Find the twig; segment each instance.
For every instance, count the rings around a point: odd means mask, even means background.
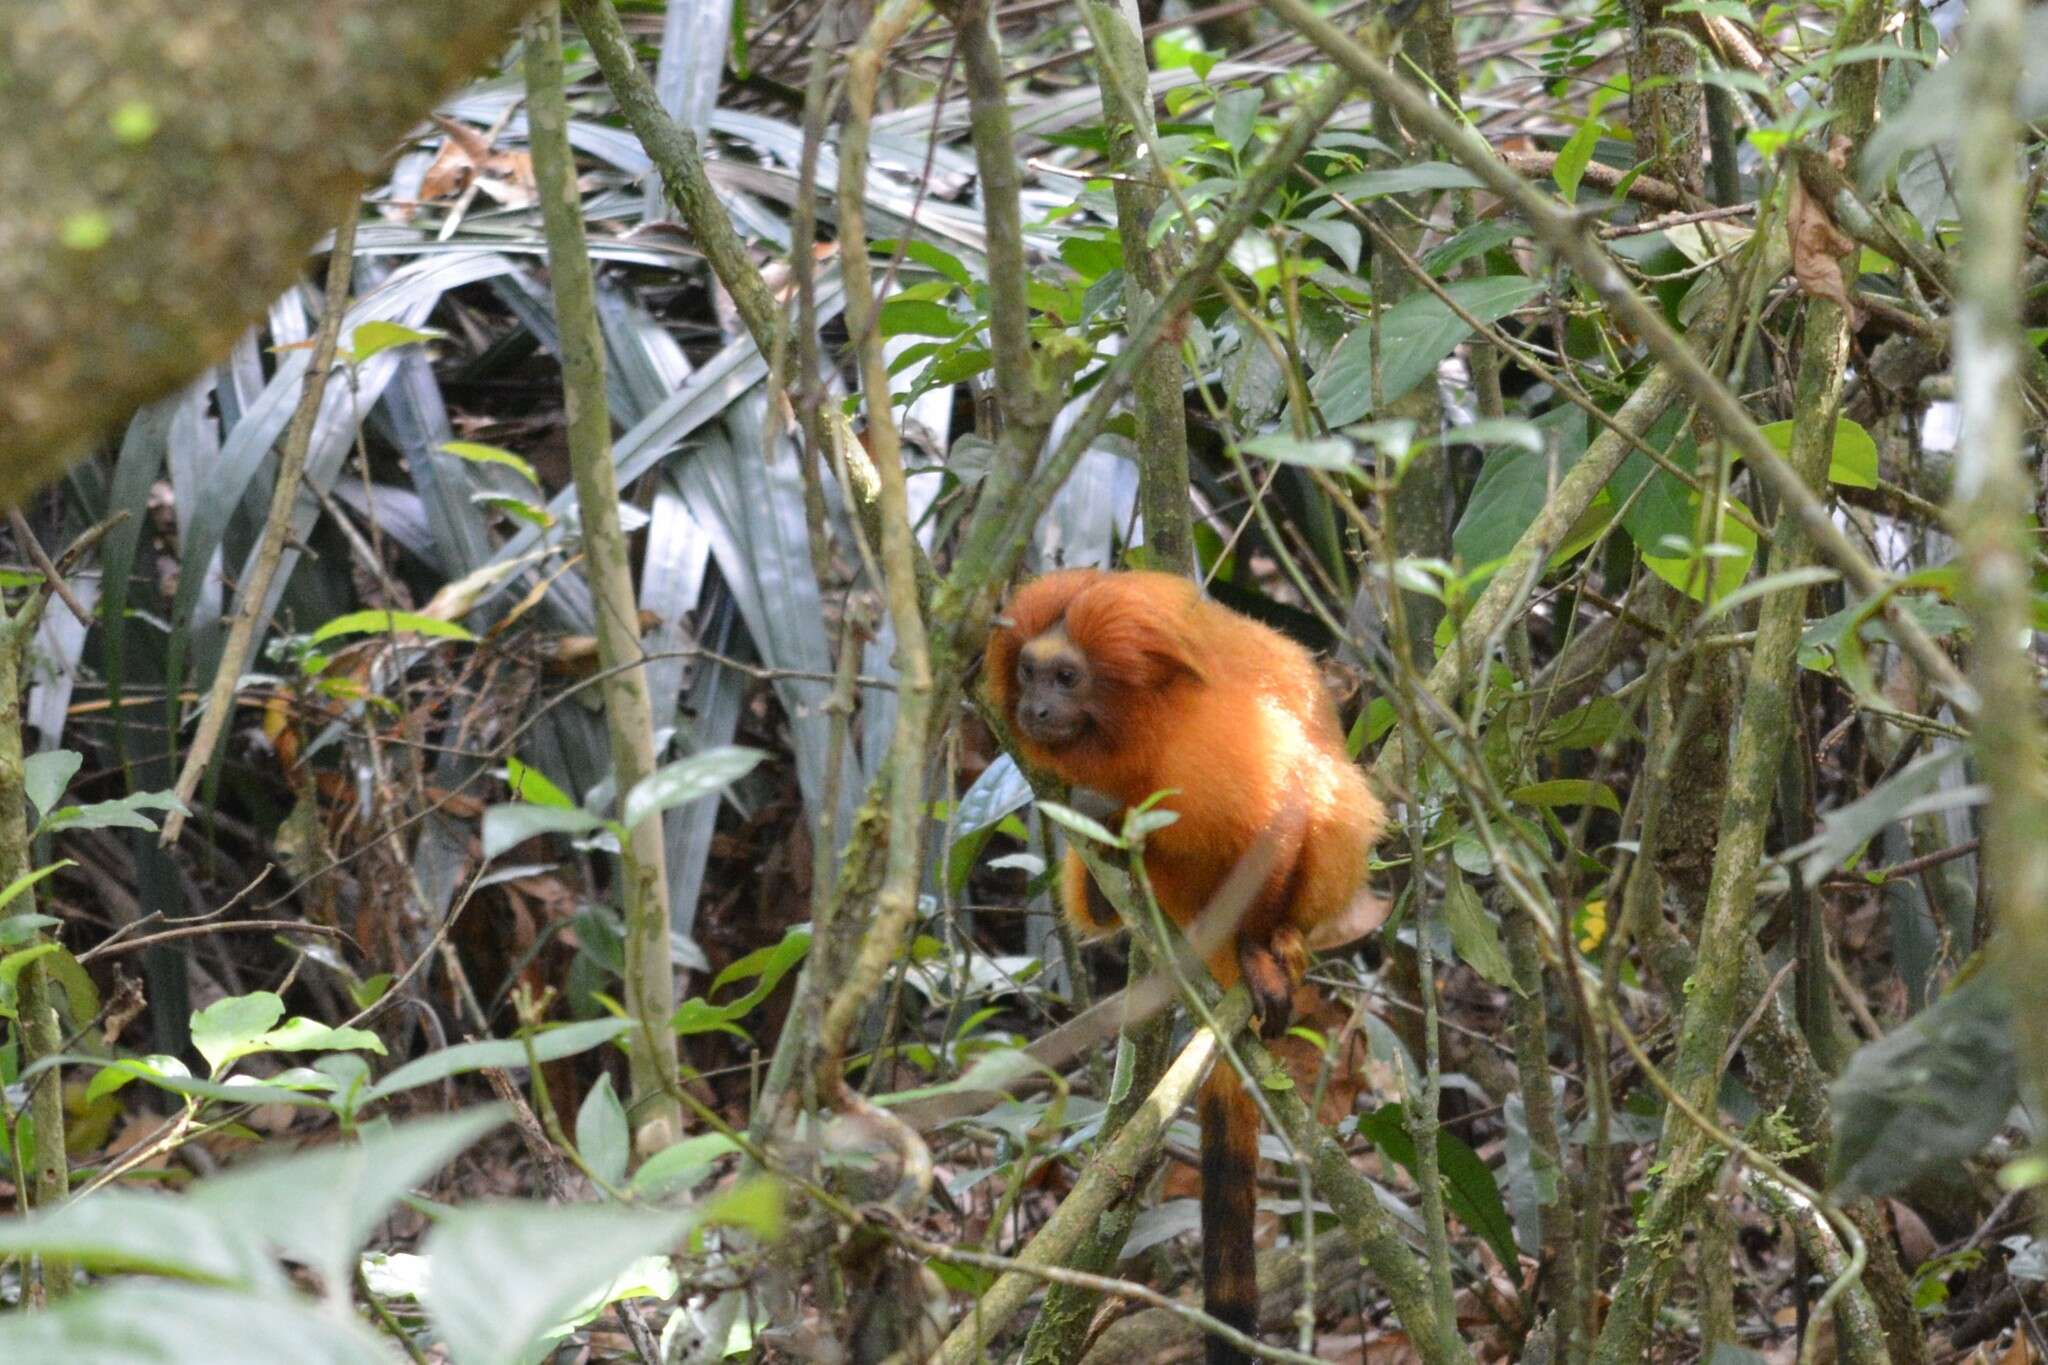
[[[66,582],[63,574],[51,560],[18,509],[8,509],[9,525],[17,543],[35,566],[44,576],[51,591],[64,603],[81,625],[90,628],[93,623],[93,615],[74,595]]]
[[[346,314],[359,203],[351,194],[336,228],[329,256],[321,322],[296,408],[284,439],[269,509],[251,572],[240,586],[241,604],[235,613],[194,739],[173,789],[181,804],[167,812],[159,842],[166,849],[176,843],[187,817],[186,812],[231,714],[235,689],[250,653],[285,546],[312,439],[338,348],[339,331]]]

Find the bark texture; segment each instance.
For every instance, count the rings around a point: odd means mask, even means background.
[[[0,505],[11,505],[62,469],[139,405],[170,391],[213,362],[304,266],[306,252],[435,99],[504,48],[529,0],[325,0],[317,5],[278,5],[265,0],[0,0],[0,183],[9,186],[0,219]]]

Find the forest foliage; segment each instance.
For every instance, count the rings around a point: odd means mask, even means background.
[[[167,53],[230,64],[249,16],[222,0],[128,15],[149,56],[30,32],[0,57],[48,120],[14,160],[56,187],[0,214],[0,272],[23,307],[0,341],[25,489],[82,435],[98,443],[18,507],[0,580],[0,1109],[0,1357],[24,1360],[1167,1360],[1201,1350],[1190,1095],[1209,1064],[1244,1067],[1263,1105],[1259,1356],[1332,1361],[2035,1360],[2048,1263],[2030,1204],[2046,1179],[2031,1108],[2047,1096],[2048,762],[2042,712],[2048,380],[2048,11],[2018,2],[1579,0],[1565,4],[791,4],[548,2],[515,31],[402,27],[379,68],[380,0],[284,46],[277,71],[204,98],[150,74]],[[1077,564],[1167,569],[1312,648],[1391,819],[1373,873],[1387,925],[1320,957],[1287,1035],[1262,1046],[1124,878],[1160,813],[1112,819],[1009,758],[976,669],[1009,584]],[[1063,845],[1098,868],[1131,932],[1106,948],[1079,944],[1053,911]],[[265,211],[240,207],[267,165],[291,176]]]

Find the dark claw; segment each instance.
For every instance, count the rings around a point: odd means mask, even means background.
[[[1239,960],[1242,977],[1251,996],[1254,1011],[1259,1021],[1261,1037],[1276,1038],[1288,1029],[1293,1018],[1292,982],[1277,956],[1267,946],[1240,941]]]

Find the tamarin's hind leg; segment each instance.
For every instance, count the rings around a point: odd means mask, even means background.
[[[1307,963],[1306,947],[1298,931],[1283,924],[1266,942],[1240,937],[1238,944],[1238,959],[1241,976],[1250,994],[1262,1035],[1271,1038],[1283,1033],[1291,1024],[1294,987],[1303,977]]]

